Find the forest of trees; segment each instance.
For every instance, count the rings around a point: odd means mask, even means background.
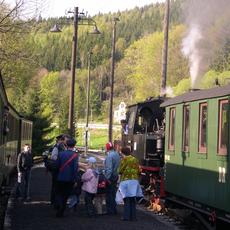
[[[26,117],[37,121],[37,128],[45,131],[41,134],[42,138],[54,136],[57,132],[65,132],[67,128],[71,55],[72,37],[73,32],[72,19],[64,17],[60,18],[21,20],[4,1],[0,4],[0,67],[4,80],[9,100],[18,111]],[[87,53],[92,50],[92,75],[90,103],[94,121],[101,120],[106,121],[108,116],[109,85],[111,48],[112,20],[114,16],[119,17],[120,20],[117,25],[116,51],[115,90],[114,107],[122,101],[131,104],[145,99],[150,96],[158,96],[160,90],[163,35],[162,31],[164,12],[164,3],[157,3],[140,8],[136,8],[122,12],[103,14],[98,14],[94,18],[102,34],[97,36],[88,33],[91,28],[80,26],[78,38],[77,69],[75,95],[75,108],[77,120],[85,118],[87,67]],[[186,26],[183,21],[183,0],[171,0],[170,19],[168,72],[167,85],[173,88],[175,96],[188,90],[191,86],[189,76],[189,66],[188,59],[184,57],[181,51],[181,43],[186,30]],[[216,55],[203,78],[200,87],[204,88],[213,87],[217,77],[222,84],[227,84],[230,76],[230,40],[226,40],[224,48],[217,51]],[[62,27],[62,32],[57,34],[50,33],[49,31],[55,23]],[[50,128],[51,124],[55,124],[57,128]]]

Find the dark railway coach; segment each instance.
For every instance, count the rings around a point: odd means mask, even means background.
[[[189,92],[164,102],[161,106],[166,109],[165,151],[165,171],[166,169],[165,188],[168,199],[181,203],[207,214],[209,214],[214,218],[216,217],[230,221],[230,181],[229,174],[230,170],[229,161],[229,120],[230,118],[229,107],[230,85],[223,87],[219,87],[211,89]]]
[[[10,176],[16,167],[18,153],[22,150],[23,145],[26,143],[31,144],[32,140],[32,122],[25,119],[21,117],[15,109],[8,102],[3,83],[1,75],[0,76],[0,189],[4,185],[6,185],[9,181]]]

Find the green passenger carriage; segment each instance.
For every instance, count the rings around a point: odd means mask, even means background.
[[[0,190],[3,190],[3,186],[7,185],[10,179],[11,174],[15,171],[17,160],[18,154],[22,151],[23,145],[27,143],[30,144],[32,143],[32,129],[33,125],[31,121],[25,119],[21,116],[19,114],[14,108],[8,101],[4,86],[0,72]]]
[[[230,170],[229,161],[229,120],[230,118],[229,107],[230,85],[223,87],[217,87],[212,89],[192,91],[168,100],[160,106],[165,107],[166,111],[165,149],[165,188],[168,198],[172,200],[186,205],[207,214],[211,214],[213,218],[217,217],[226,220],[230,222],[230,181],[229,174]]]

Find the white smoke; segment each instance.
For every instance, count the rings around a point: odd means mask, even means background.
[[[183,39],[182,44],[182,52],[185,56],[189,58],[190,69],[190,73],[192,86],[195,86],[197,78],[196,78],[199,74],[199,67],[201,63],[201,59],[199,50],[197,46],[198,42],[202,39],[202,35],[199,26],[195,24],[193,24],[189,30],[189,31],[186,37]]]
[[[169,97],[174,97],[174,95],[173,88],[171,86],[167,86],[165,90],[162,91],[162,95],[165,95]]]
[[[229,24],[230,20],[230,0],[186,0],[184,6],[185,22],[187,26],[187,31],[184,38],[182,42],[182,52],[189,60],[192,88],[197,87],[198,84],[201,78],[207,70],[210,64],[215,57],[217,52],[223,48],[230,36],[230,28]]]

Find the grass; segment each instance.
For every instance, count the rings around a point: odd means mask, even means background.
[[[90,135],[89,146],[90,149],[101,149],[105,147],[105,145],[108,141],[108,130],[106,129],[92,129],[90,130],[89,131]],[[85,146],[84,133],[85,130],[82,128],[78,128],[78,132],[77,145],[82,147]],[[114,131],[113,134],[113,139],[120,139],[120,132],[118,131]]]

